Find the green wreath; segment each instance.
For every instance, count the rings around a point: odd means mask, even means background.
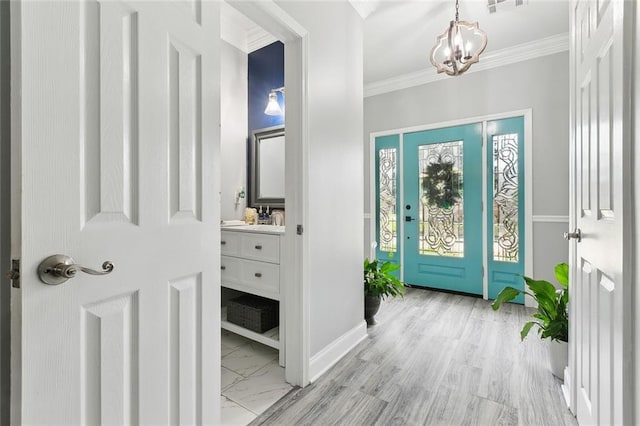
[[[450,161],[443,161],[442,157],[440,154],[436,162],[432,162],[427,165],[424,178],[422,182],[423,195],[427,198],[427,205],[448,209],[454,205],[461,199],[462,193],[462,181],[459,172],[454,169],[454,163]]]

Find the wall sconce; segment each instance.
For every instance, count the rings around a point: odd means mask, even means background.
[[[277,93],[280,92],[284,103],[284,99],[285,87],[279,87],[281,88],[272,89],[269,94],[268,99],[268,103],[266,108],[264,112],[267,115],[275,116],[278,115],[284,115],[284,110],[280,106]]]

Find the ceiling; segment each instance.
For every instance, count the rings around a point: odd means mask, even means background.
[[[409,1],[391,0],[350,0],[353,6],[364,19],[364,81],[366,85],[419,72],[435,72],[428,56],[437,36],[445,30],[455,14],[455,0],[425,0]],[[508,48],[525,44],[530,45],[533,41],[567,33],[569,26],[569,0],[524,0],[520,6],[515,6],[516,0],[505,0],[498,3],[494,14],[489,12],[488,1],[495,5],[495,0],[460,0],[460,19],[477,23],[488,35],[488,44],[483,57],[496,53],[504,54]],[[223,38],[228,39],[224,34],[225,21],[231,23],[237,33],[245,32],[246,40],[243,50],[249,52],[276,40],[225,3],[223,10]]]

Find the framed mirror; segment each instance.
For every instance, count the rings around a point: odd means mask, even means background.
[[[260,206],[274,208],[284,208],[285,184],[285,131],[283,126],[277,126],[254,131],[249,142],[249,183],[248,187],[249,205],[256,208]]]

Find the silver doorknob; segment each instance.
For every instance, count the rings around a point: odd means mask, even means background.
[[[577,242],[581,242],[582,235],[581,234],[581,230],[578,228],[576,228],[574,232],[565,232],[564,234],[564,238],[567,240],[573,239],[577,239]]]
[[[105,261],[102,265],[102,271],[97,271],[83,266],[77,265],[71,257],[64,255],[52,255],[43,260],[38,267],[38,274],[41,281],[46,284],[51,285],[59,285],[76,276],[79,271],[92,275],[106,275],[112,272],[114,268],[114,264],[110,261]]]

